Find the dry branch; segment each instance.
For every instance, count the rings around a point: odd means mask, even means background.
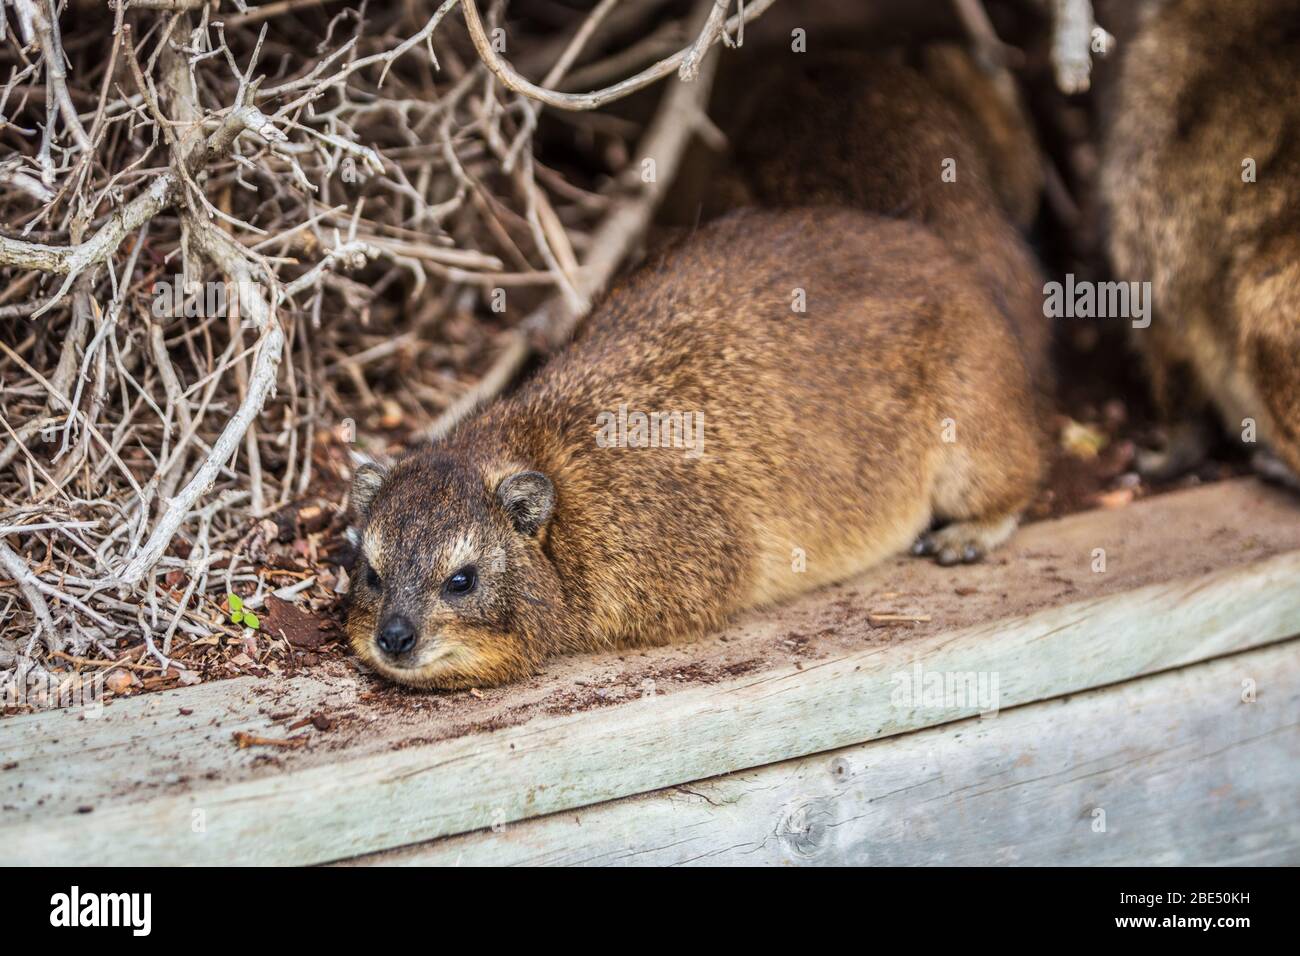
[[[59,639],[48,607],[38,587],[39,580],[19,555],[4,543],[0,541],[0,564],[15,582],[29,605],[36,619],[38,630],[32,634],[33,638],[39,636],[44,638],[44,642],[49,651],[54,652],[62,649],[62,643]]]
[[[214,225],[190,216],[191,237],[202,250],[230,279],[236,289],[240,313],[250,317],[260,333],[256,358],[244,398],[235,414],[229,420],[194,476],[176,497],[167,502],[166,510],[143,547],[130,560],[119,575],[121,583],[135,585],[156,562],[200,497],[210,489],[220,469],[231,456],[263,406],[268,394],[274,389],[284,346],[284,334],[268,300],[257,284],[243,252]]]
[[[1058,87],[1067,94],[1087,92],[1091,84],[1092,54],[1094,42],[1102,50],[1109,50],[1114,38],[1096,23],[1091,0],[1053,0],[1054,29],[1051,55]]]

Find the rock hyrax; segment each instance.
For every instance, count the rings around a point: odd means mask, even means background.
[[[1131,340],[1146,360],[1158,405],[1172,418],[1212,406],[1230,434],[1271,447],[1293,476],[1300,473],[1300,148],[1300,3],[1295,0],[1178,0],[1147,6],[1143,25],[1124,51],[1105,139],[1102,186],[1108,212],[1110,254],[1119,279],[1150,283],[1155,315],[1148,328],[1131,330]]]
[[[352,496],[359,542],[347,627],[355,651],[378,672],[405,684],[444,689],[521,679],[552,653],[665,643],[710,631],[734,613],[856,574],[914,543],[936,520],[949,523],[925,541],[943,562],[974,559],[1009,536],[1043,469],[1029,364],[1014,324],[977,269],[921,224],[842,208],[736,212],[710,224],[617,285],[574,343],[516,392],[390,467],[359,468]]]

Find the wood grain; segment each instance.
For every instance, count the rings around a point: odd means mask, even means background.
[[[631,798],[348,861],[357,865],[1297,865],[1300,854],[1300,641],[1289,642],[1078,695],[1019,708],[990,719],[977,718]],[[1243,681],[1256,682],[1256,701],[1242,701]]]

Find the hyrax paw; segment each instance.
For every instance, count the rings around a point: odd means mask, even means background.
[[[1270,450],[1260,450],[1253,455],[1251,461],[1252,468],[1261,479],[1300,492],[1300,477],[1284,462]]]
[[[962,563],[972,563],[984,558],[985,549],[977,541],[963,540],[957,537],[943,534],[951,529],[946,528],[939,531],[924,534],[913,544],[912,553],[917,556],[933,557],[936,562],[944,567]]]
[[[1190,419],[1176,425],[1169,433],[1166,447],[1160,450],[1139,448],[1134,463],[1138,473],[1149,482],[1160,482],[1174,480],[1196,469],[1209,455],[1213,431],[1200,419]]]
[[[933,557],[938,564],[948,566],[979,561],[1011,534],[1016,524],[1017,519],[1013,516],[991,521],[956,522],[939,529],[922,534],[913,545],[912,554],[919,556]]]

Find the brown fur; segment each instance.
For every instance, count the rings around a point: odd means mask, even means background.
[[[364,509],[363,557],[354,579],[349,631],[356,651],[383,674],[407,683],[439,688],[517,680],[552,653],[664,642],[705,632],[738,611],[854,574],[907,546],[937,517],[1004,534],[1032,494],[1041,471],[1035,428],[1022,411],[1032,404],[1027,373],[1005,319],[970,271],[922,227],[850,211],[819,209],[787,212],[740,212],[719,221],[617,287],[579,340],[516,395],[498,402],[438,445],[397,462]],[[695,460],[675,448],[600,448],[596,444],[597,416],[624,403],[633,410],[705,412],[704,454]],[[502,477],[529,469],[551,477],[557,494],[554,512],[537,536],[517,532],[493,495]],[[375,652],[374,633],[381,618],[399,609],[420,623],[421,642],[406,670]],[[480,568],[480,585],[472,599],[447,600],[438,590],[446,576],[465,563]],[[790,309],[795,288],[807,289],[807,313]],[[377,564],[383,587],[367,586],[366,563]],[[807,555],[805,573],[792,570],[796,547]],[[957,442],[942,441],[948,418],[956,421]],[[493,553],[505,558],[492,573]]]
[[[780,121],[792,124],[751,166],[760,198],[771,204],[818,202],[861,206],[738,211],[707,226],[615,287],[574,344],[512,397],[499,401],[435,446],[402,459],[385,477],[364,473],[354,496],[364,528],[348,626],[355,651],[383,674],[410,685],[451,688],[518,680],[553,653],[662,643],[705,633],[737,612],[856,574],[912,543],[936,521],[952,522],[925,540],[944,562],[973,559],[1009,535],[1042,473],[1039,380],[1047,360],[1040,278],[1015,228],[1031,217],[1037,189],[1032,144],[1014,124],[952,104],[983,89],[956,59],[924,76],[884,64],[870,70],[855,106],[805,128],[810,100]],[[704,453],[693,459],[680,448],[598,447],[598,416],[620,408],[643,412],[704,412]],[[502,504],[498,490],[509,476],[537,472],[551,478],[555,496],[522,509],[545,519],[535,532]],[[397,612],[418,623],[417,647],[397,659],[376,650],[376,627]],[[449,597],[441,582],[469,563],[480,569],[474,594]],[[942,183],[940,161],[958,159],[958,183]],[[792,309],[797,289],[806,292],[807,312]],[[380,587],[367,584],[369,565],[378,567]],[[815,83],[796,95],[820,99]]]
[[[1209,403],[1216,409],[1230,434],[1240,435],[1246,417],[1257,422],[1258,437],[1300,474],[1300,177],[1300,3],[1295,0],[1179,0],[1154,6],[1124,54],[1105,142],[1102,187],[1108,209],[1110,257],[1121,279],[1152,282],[1154,318],[1148,329],[1133,329],[1132,340],[1147,361],[1158,403],[1169,416]],[[1256,161],[1257,182],[1242,182],[1242,163],[1248,157]]]
[[[1046,383],[1049,325],[1043,318],[1043,276],[1021,234],[1035,218],[1042,184],[1040,155],[1028,121],[1013,91],[1003,91],[961,48],[934,44],[914,53],[822,55],[815,59],[799,57],[800,69],[792,75],[767,73],[767,82],[756,81],[754,97],[761,107],[737,133],[737,167],[754,200],[766,205],[791,206],[813,203],[846,203],[874,213],[923,222],[947,243],[953,254],[977,268],[988,291],[1012,321],[1037,378]],[[944,162],[955,160],[956,182],[940,181]]]

